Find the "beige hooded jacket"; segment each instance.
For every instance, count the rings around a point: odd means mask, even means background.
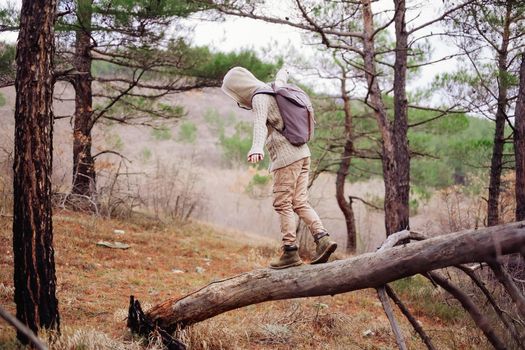
[[[235,67],[228,71],[223,80],[222,90],[242,107],[252,109],[252,97],[255,91],[260,88],[268,88],[268,85],[259,80],[248,70],[242,67]]]
[[[297,146],[292,145],[288,141],[278,130],[282,130],[283,126],[283,121],[278,108],[275,98],[267,94],[257,94],[252,98],[254,92],[259,88],[263,87],[268,88],[269,86],[256,78],[253,74],[246,69],[241,67],[235,67],[230,70],[223,79],[222,90],[242,107],[253,110],[254,114],[253,140],[251,149],[247,156],[254,154],[264,154],[263,146],[266,144],[271,161],[270,171],[278,169],[291,164],[296,161],[310,156],[310,151],[307,145]],[[277,74],[275,83],[277,86],[287,83],[288,73],[286,69],[281,69]]]

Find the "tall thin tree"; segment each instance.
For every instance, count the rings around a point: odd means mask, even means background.
[[[343,100],[344,123],[345,137],[344,145],[340,163],[336,175],[336,198],[338,205],[342,212],[345,218],[347,233],[347,238],[346,251],[349,253],[354,253],[357,246],[357,231],[355,218],[351,196],[347,201],[345,198],[345,185],[352,157],[354,153],[353,121],[350,100],[347,90],[347,71],[342,64],[338,64],[341,69],[341,96]]]
[[[514,148],[516,168],[515,195],[516,199],[516,220],[518,221],[525,220],[525,53],[522,53],[520,71],[520,81],[517,101],[515,111],[514,142]]]
[[[77,7],[76,14],[79,24],[76,31],[75,52],[73,64],[78,73],[70,80],[75,90],[75,105],[73,139],[73,185],[72,192],[78,194],[90,196],[96,189],[96,176],[93,156],[91,150],[92,146],[91,123],[90,123],[93,112],[92,73],[92,57],[91,50],[92,46],[91,42],[92,34],[92,0],[76,0]]]
[[[59,319],[58,302],[55,295],[56,283],[53,242],[51,195],[52,143],[53,125],[52,100],[53,86],[54,24],[56,13],[56,0],[22,0],[20,27],[16,56],[17,72],[15,84],[16,92],[15,120],[14,191],[14,204],[13,235],[15,299],[18,319],[35,332],[40,328],[45,328],[59,330]],[[18,337],[22,343],[28,343],[28,339],[19,332]]]
[[[497,109],[495,117],[496,126],[494,135],[493,152],[491,160],[487,220],[488,227],[499,224],[499,199],[501,183],[501,177],[503,169],[503,153],[505,141],[505,124],[507,116],[508,102],[509,78],[508,80],[509,71],[508,57],[509,51],[509,44],[511,33],[510,29],[511,23],[511,17],[514,1],[508,1],[505,6],[505,12],[500,45],[497,51],[498,73],[498,82]],[[480,27],[480,31],[485,30]]]
[[[520,1],[477,0],[469,2],[466,6],[448,17],[447,35],[454,41],[466,59],[467,64],[460,67],[456,73],[448,76],[455,83],[452,89],[447,89],[448,93],[465,108],[495,122],[488,188],[487,211],[487,226],[497,225],[501,220],[500,194],[502,185],[502,175],[512,160],[507,156],[511,153],[505,150],[507,144],[511,142],[505,128],[514,128],[509,120],[509,114],[516,100],[514,96],[516,89],[515,77],[519,64],[518,56],[525,42],[523,34],[525,27],[525,5]]]

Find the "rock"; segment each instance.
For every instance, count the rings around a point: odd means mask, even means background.
[[[205,272],[206,270],[203,268],[199,266],[197,266],[195,270],[196,272],[201,274]]]
[[[123,243],[115,241],[114,242],[102,241],[98,241],[95,245],[102,246],[114,249],[129,249],[130,247],[130,245]]]
[[[176,274],[180,274],[185,272],[185,271],[178,269],[172,269],[171,272]]]
[[[118,234],[120,235],[125,234],[125,231],[124,230],[116,229],[112,232],[114,232],[114,234]]]
[[[363,332],[363,336],[366,337],[370,337],[374,335],[375,335],[373,331],[371,329],[367,329],[367,330]]]

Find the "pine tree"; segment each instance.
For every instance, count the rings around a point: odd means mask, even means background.
[[[56,9],[56,1],[43,1],[23,0],[22,5],[16,59],[17,66],[16,81],[14,176],[14,203],[13,236],[15,301],[17,309],[17,318],[36,333],[39,328],[45,328],[59,330],[59,320],[58,302],[55,295],[56,283],[53,242],[51,198],[52,143],[53,129],[52,98],[54,81],[53,72],[54,38],[54,24]],[[29,340],[19,332],[18,337],[22,343],[27,344]]]

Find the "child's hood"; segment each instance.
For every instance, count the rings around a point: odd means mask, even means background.
[[[258,79],[248,70],[242,67],[234,67],[228,71],[223,80],[221,90],[237,102],[242,107],[251,109],[252,105],[251,100],[254,92],[260,88],[268,88],[268,85]]]

